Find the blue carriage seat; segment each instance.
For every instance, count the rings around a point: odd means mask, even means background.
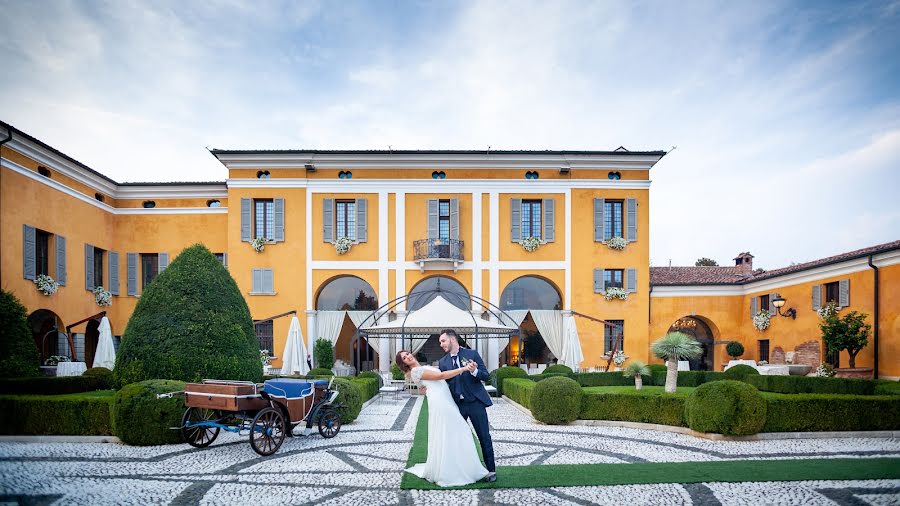
[[[328,384],[327,380],[292,379],[286,378],[284,379],[271,379],[264,382],[263,390],[271,396],[289,399],[297,399],[307,397],[313,394],[316,385],[323,386]]]

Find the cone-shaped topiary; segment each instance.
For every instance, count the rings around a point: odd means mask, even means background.
[[[117,385],[124,385],[150,379],[167,379],[198,382],[204,378],[255,381],[262,381],[262,369],[259,357],[259,348],[248,306],[228,272],[205,246],[198,244],[185,249],[143,292],[125,330],[114,370]]]
[[[0,378],[40,376],[40,356],[27,324],[25,307],[21,303],[10,291],[0,290],[0,358]]]
[[[754,386],[739,381],[723,380],[703,384],[694,390],[685,403],[685,420],[690,428],[698,432],[717,433],[728,435],[746,435],[755,434],[762,430],[766,420],[767,404]]]
[[[576,381],[568,377],[558,376],[538,382],[535,386],[530,399],[530,406],[534,417],[538,420],[547,424],[567,424],[577,419],[581,408],[582,388]]]

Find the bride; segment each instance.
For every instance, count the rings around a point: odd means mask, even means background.
[[[470,361],[463,367],[442,372],[438,368],[430,366],[422,366],[411,352],[403,350],[396,355],[397,366],[411,377],[416,384],[426,387],[426,397],[428,401],[428,450],[426,463],[414,465],[406,471],[443,487],[468,485],[486,477],[490,473],[482,464],[477,452],[473,435],[468,424],[463,418],[451,395],[446,380],[460,374],[473,372],[477,366],[474,361]]]

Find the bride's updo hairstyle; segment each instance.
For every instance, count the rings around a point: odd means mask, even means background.
[[[412,354],[407,350],[400,350],[396,355],[396,364],[400,370],[404,372],[404,374],[409,374],[410,370],[410,366],[403,362],[401,354],[406,353]]]

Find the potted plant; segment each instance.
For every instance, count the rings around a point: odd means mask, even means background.
[[[49,276],[44,274],[40,274],[33,280],[37,288],[43,295],[48,296],[52,295],[57,292],[59,287],[59,283]]]
[[[346,237],[340,237],[333,243],[336,251],[339,254],[344,254],[350,251],[353,242],[350,238]]]
[[[620,251],[625,249],[627,245],[627,241],[621,236],[616,236],[609,239],[603,242],[608,248],[615,250]]]
[[[697,359],[702,353],[702,349],[697,341],[687,334],[680,332],[670,332],[651,345],[651,350],[654,355],[666,361],[667,369],[665,388],[665,393],[675,393],[677,384],[678,361],[682,359]]]
[[[849,358],[849,369],[837,369],[837,376],[867,378],[871,377],[872,368],[856,368],[855,359],[858,353],[868,345],[868,340],[872,326],[866,322],[868,315],[857,311],[852,311],[842,317],[835,312],[825,317],[820,324],[823,339],[828,353],[833,354],[843,351],[847,351]]]
[[[629,364],[623,371],[623,377],[634,377],[636,391],[642,389],[642,375],[650,375],[650,370],[648,366],[641,361],[633,360]]]
[[[769,326],[770,322],[770,315],[768,310],[763,309],[757,312],[753,317],[753,324],[756,329],[761,332],[766,330]]]
[[[734,341],[730,341],[726,346],[726,353],[734,360],[738,359],[745,351],[744,346],[740,342]]]
[[[613,355],[612,359],[617,369],[622,367],[624,364],[627,358],[622,350],[617,350]]]
[[[250,241],[250,243],[254,250],[258,253],[264,252],[265,245],[270,242],[264,237],[257,237]]]
[[[102,307],[111,306],[112,300],[112,294],[102,286],[98,286],[93,289],[93,293],[95,296],[95,300],[98,305]]]
[[[540,239],[536,237],[525,237],[521,242],[522,248],[529,252],[532,252],[536,250],[540,247],[541,243]]]
[[[627,300],[628,296],[627,291],[622,288],[615,287],[611,287],[605,289],[604,296],[607,301],[614,300]]]

